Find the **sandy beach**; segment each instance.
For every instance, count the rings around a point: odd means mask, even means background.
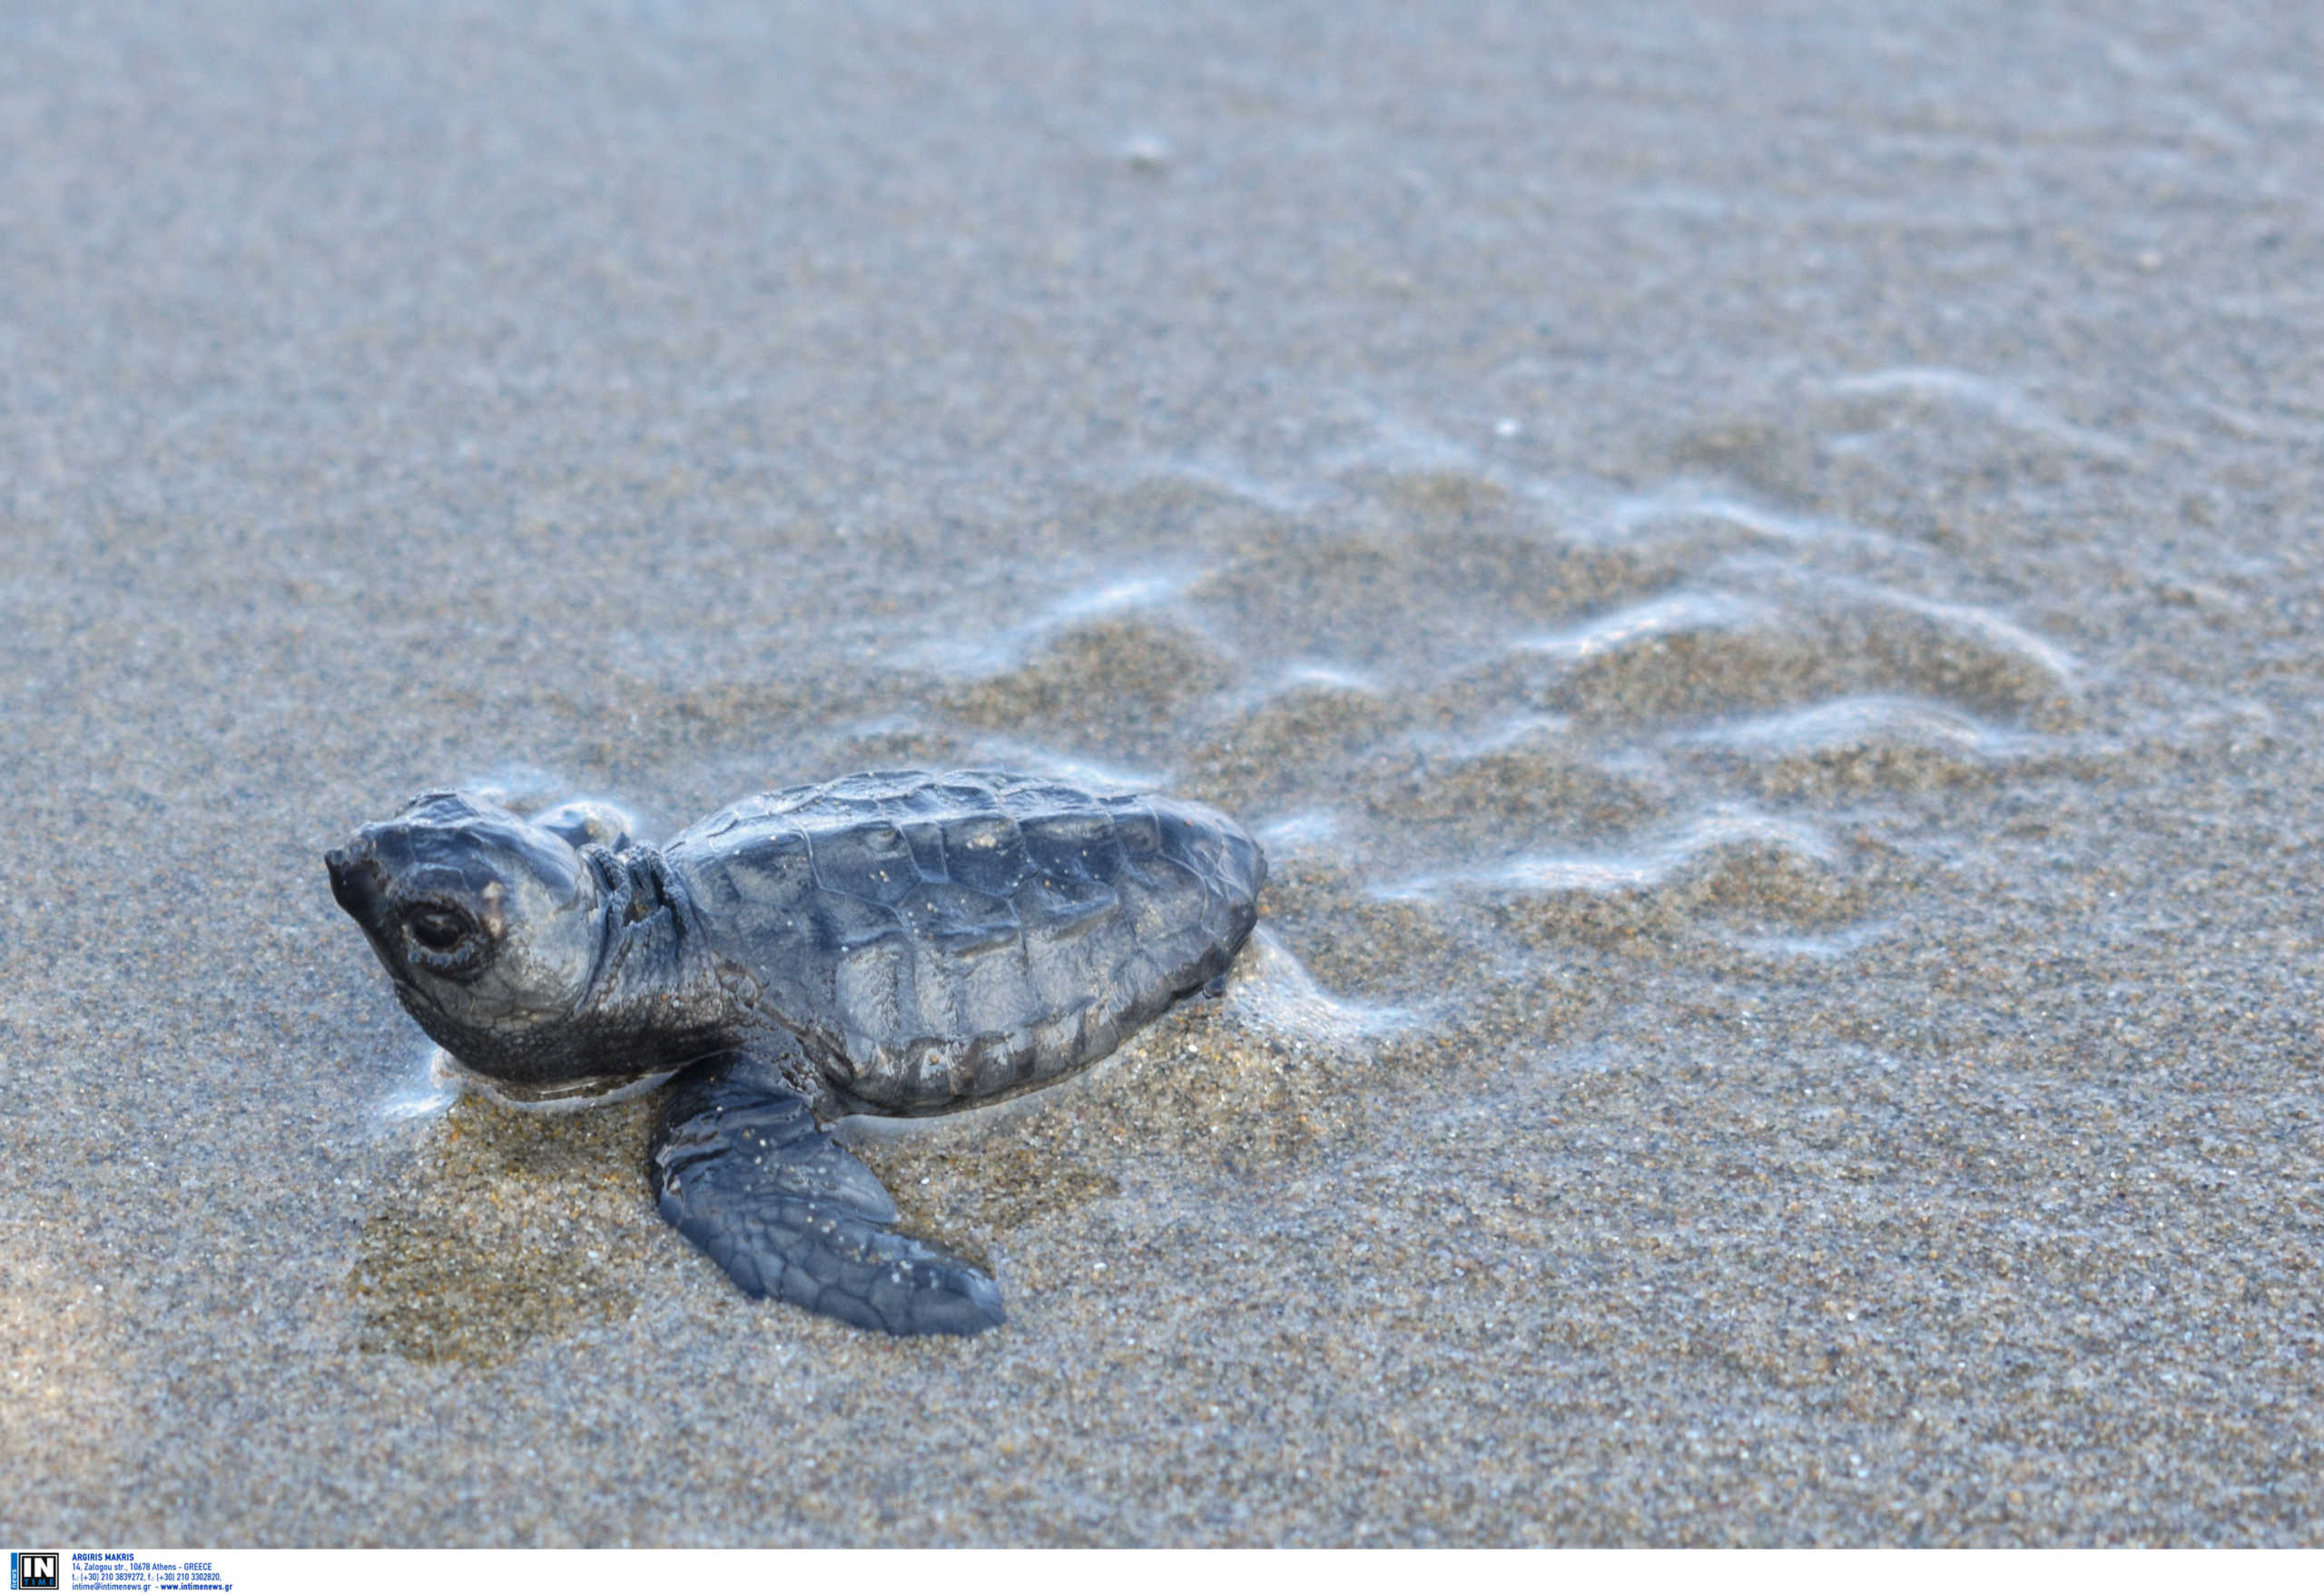
[[[2324,1078],[2317,1039],[2324,825],[2324,36],[2314,7],[1523,7],[572,5],[546,14],[480,1],[72,6],[29,0],[0,25],[0,1535],[14,1544],[2313,1544],[2324,1536]],[[1224,996],[1180,1008],[1087,1076],[998,1111],[842,1129],[919,1227],[995,1270],[1011,1319],[973,1341],[891,1342],[743,1295],[655,1216],[640,1170],[655,1101],[546,1117],[451,1097],[323,874],[321,852],[423,788],[621,802],[663,835],[747,793],[870,768],[1002,765],[1185,793],[1240,816],[1272,861],[1261,930]]]

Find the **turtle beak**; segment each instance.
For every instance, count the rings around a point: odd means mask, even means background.
[[[359,841],[346,848],[329,851],[324,860],[331,882],[333,895],[340,907],[368,930],[377,930],[385,920],[385,897],[380,880],[381,872],[368,844]]]

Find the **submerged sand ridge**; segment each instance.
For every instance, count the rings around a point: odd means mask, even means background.
[[[2294,174],[2320,154],[2288,20],[2114,34],[2077,15],[1898,13],[1880,34],[1681,8],[1582,19],[1349,20],[1319,46],[1226,15],[1052,23],[792,20],[716,7],[625,22],[620,49],[559,18],[290,38],[231,17],[162,76],[101,17],[28,14],[0,101],[37,180],[14,190],[0,438],[0,747],[13,841],[0,904],[1,1283],[0,1521],[20,1542],[2299,1542],[2319,1535],[2318,903],[2316,311],[2290,267],[2320,241]],[[1184,1007],[1070,1085],[969,1118],[846,1129],[916,1226],[997,1269],[1011,1322],[976,1342],[898,1344],[743,1297],[653,1215],[639,1167],[654,1103],[548,1118],[444,1098],[318,861],[351,825],[447,780],[533,802],[613,796],[665,834],[742,793],[860,767],[1004,763],[1165,785],[1236,812],[1272,859],[1262,930],[1225,998]]]

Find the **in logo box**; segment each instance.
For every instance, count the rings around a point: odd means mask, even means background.
[[[57,1551],[16,1551],[10,1554],[10,1590],[58,1591],[61,1587],[59,1575],[61,1557]]]

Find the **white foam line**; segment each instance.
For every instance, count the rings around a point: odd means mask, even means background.
[[[421,1061],[418,1078],[407,1080],[379,1106],[379,1117],[391,1125],[439,1117],[457,1102],[462,1093],[439,1068],[439,1061],[447,1058],[441,1049],[431,1047]]]
[[[1859,527],[1783,516],[1728,495],[1676,487],[1620,499],[1609,517],[1617,530],[1626,534],[1659,520],[1685,517],[1719,520],[1779,541],[1797,545],[1826,542],[1837,535],[1863,538],[1875,536]]]
[[[1186,569],[1172,567],[1127,576],[1069,592],[1030,620],[979,638],[940,637],[904,651],[899,657],[901,663],[975,678],[1020,667],[1049,637],[1089,621],[1158,608],[1173,603],[1190,588],[1193,575]]]
[[[2007,385],[1964,372],[1940,368],[1910,367],[1892,369],[1835,379],[1828,387],[1835,393],[1883,397],[1897,395],[1939,399],[1984,412],[2023,431],[2046,436],[2109,459],[2125,463],[2136,458],[2134,449],[2110,435],[2075,424],[2022,396]]]
[[[1164,572],[1131,576],[1067,596],[1026,629],[1036,635],[1083,620],[1147,607],[1170,600],[1185,591],[1189,583],[1182,572]]]
[[[1511,645],[1516,650],[1580,661],[1609,654],[1638,640],[1697,631],[1732,630],[1763,618],[1768,612],[1758,604],[1718,595],[1683,593],[1650,600],[1605,615],[1570,631],[1519,640]]]
[[[1327,809],[1301,811],[1276,820],[1259,828],[1255,834],[1270,853],[1290,853],[1325,843],[1341,831],[1342,823],[1338,814]]]
[[[1880,733],[1984,753],[1996,751],[2012,740],[1946,705],[1915,698],[1886,695],[1863,695],[1835,699],[1797,710],[1734,720],[1686,734],[1675,739],[1679,743],[1742,749],[1824,746],[1850,735]]]
[[[1706,855],[1728,845],[1776,845],[1828,866],[1837,862],[1837,852],[1824,835],[1803,824],[1761,815],[1716,814],[1703,816],[1649,850],[1589,855],[1558,854],[1523,855],[1486,869],[1444,872],[1374,890],[1374,896],[1380,901],[1413,901],[1437,897],[1449,889],[1479,888],[1546,894],[1576,891],[1595,895],[1655,889]]]
[[[1857,596],[1870,602],[1916,614],[1968,633],[2000,651],[2026,656],[2053,675],[2063,689],[2072,687],[2079,669],[2077,661],[2062,648],[1984,607],[1928,598],[1848,577],[1831,576],[1823,579],[1827,587]]]
[[[1257,1030],[1293,1039],[1345,1044],[1408,1028],[1420,1017],[1408,1007],[1356,1003],[1335,996],[1321,986],[1300,960],[1264,927],[1252,937],[1256,956],[1229,986],[1226,1005],[1226,1014]]]
[[[1287,666],[1280,675],[1273,695],[1280,696],[1302,688],[1323,688],[1339,690],[1376,696],[1379,689],[1371,678],[1360,673],[1327,662],[1302,661]]]

